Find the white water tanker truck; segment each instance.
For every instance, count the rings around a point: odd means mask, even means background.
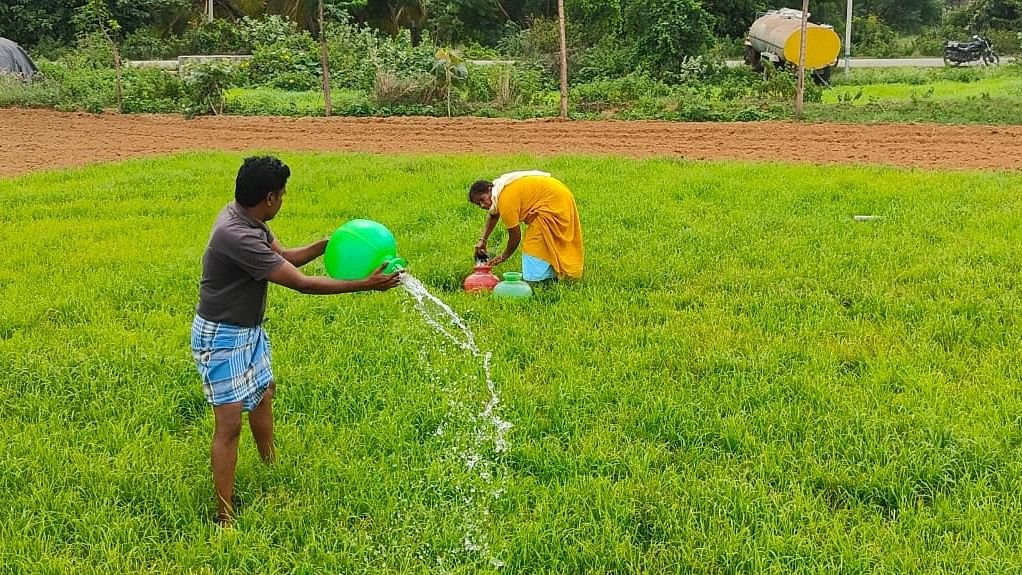
[[[767,12],[757,19],[750,28],[745,44],[745,62],[756,71],[762,71],[764,60],[768,61],[778,68],[786,67],[797,70],[801,45],[801,31],[802,11],[785,8]],[[809,23],[807,29],[807,43],[805,63],[807,72],[811,73],[817,82],[828,82],[831,69],[837,62],[841,47],[840,39],[831,26]]]

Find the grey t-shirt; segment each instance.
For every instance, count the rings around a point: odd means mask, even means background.
[[[273,236],[266,224],[248,215],[238,203],[232,201],[218,215],[202,260],[202,274],[197,314],[209,321],[232,324],[245,327],[254,327],[262,324],[266,304],[267,284],[266,277],[285,260],[272,249]]]

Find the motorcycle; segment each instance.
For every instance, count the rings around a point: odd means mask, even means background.
[[[989,39],[974,34],[971,39],[965,42],[951,41],[945,41],[943,51],[943,59],[946,66],[960,66],[969,62],[980,61],[985,65],[998,64],[1000,59],[993,49],[992,44]]]

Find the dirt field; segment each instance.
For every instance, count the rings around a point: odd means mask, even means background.
[[[670,156],[697,159],[732,159],[818,163],[883,164],[927,168],[969,169],[978,168],[1022,169],[1022,127],[941,126],[935,125],[886,125],[874,126],[827,124],[761,123],[563,122],[548,120],[518,122],[505,120],[410,118],[374,119],[338,118],[265,118],[223,117],[186,120],[178,116],[162,116],[69,114],[50,111],[0,109],[0,177],[38,170],[189,150],[301,150],[400,153],[426,152],[559,154],[564,153],[589,153],[634,156]]]

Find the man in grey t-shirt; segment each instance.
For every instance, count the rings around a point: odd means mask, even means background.
[[[268,282],[272,282],[308,294],[335,294],[362,291],[386,291],[398,285],[399,274],[383,274],[384,265],[368,278],[356,281],[340,281],[325,277],[306,276],[298,268],[323,255],[327,241],[323,240],[301,248],[284,249],[266,225],[281,209],[290,169],[278,159],[271,157],[252,157],[245,160],[237,175],[234,200],[221,211],[214,225],[202,262],[199,302],[192,327],[191,348],[203,385],[204,394],[213,409],[215,426],[211,449],[212,472],[217,499],[218,520],[228,525],[234,517],[233,490],[242,414],[249,411],[249,424],[262,459],[267,463],[274,462],[272,399],[275,388],[272,372],[269,342],[263,327]]]

